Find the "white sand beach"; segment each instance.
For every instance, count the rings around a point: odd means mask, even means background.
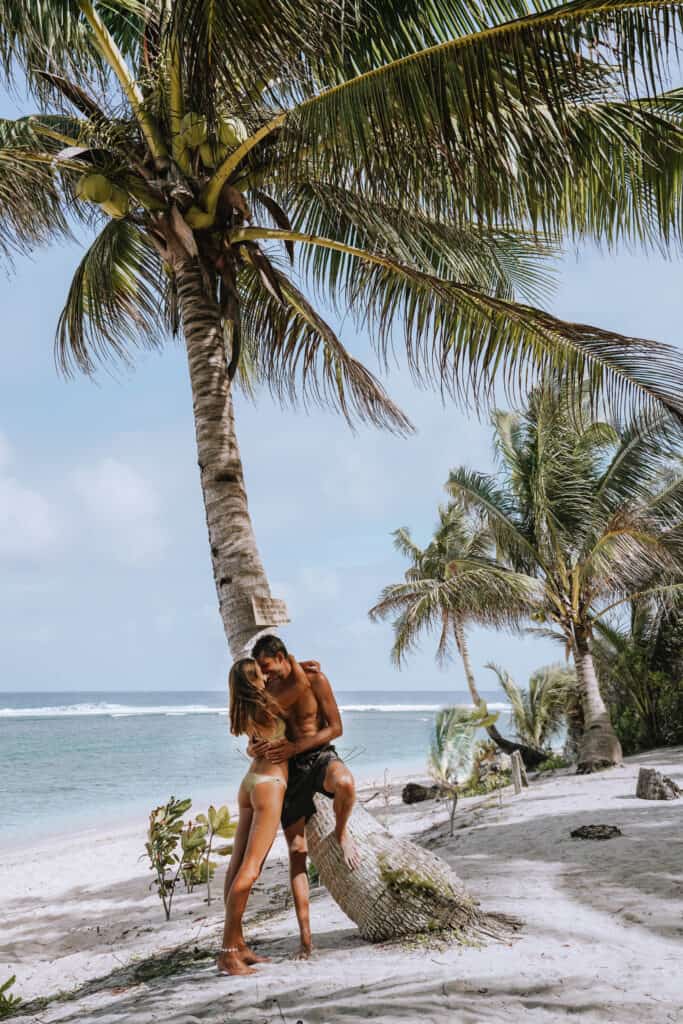
[[[56,1021],[191,1024],[195,1022],[309,1024],[371,1020],[379,1022],[424,1021],[454,1024],[543,1024],[571,1019],[593,1024],[670,1024],[683,1020],[683,801],[651,802],[634,798],[639,765],[657,766],[683,786],[683,747],[628,758],[624,765],[596,776],[577,776],[563,771],[535,779],[519,797],[505,789],[500,807],[497,797],[460,802],[454,838],[448,838],[447,805],[431,802],[407,807],[400,803],[400,782],[395,779],[389,804],[381,793],[367,805],[396,833],[412,835],[448,860],[485,908],[518,916],[524,924],[518,938],[509,944],[492,942],[484,947],[445,946],[420,940],[369,946],[322,889],[314,890],[311,912],[318,953],[308,963],[291,960],[297,944],[281,842],[274,848],[247,914],[247,935],[257,950],[273,958],[253,977],[236,979],[218,975],[209,954],[220,944],[222,867],[214,886],[218,897],[208,909],[204,890],[177,895],[170,924],[165,922],[159,898],[148,887],[151,872],[141,856],[145,824],[82,833],[4,854],[0,868],[0,981],[16,973],[15,992],[26,1001],[62,992],[65,996],[19,1018],[41,1024]],[[571,829],[590,823],[618,824],[624,835],[604,842],[571,839]],[[149,958],[163,954],[167,971],[173,953],[172,973],[159,975]]]

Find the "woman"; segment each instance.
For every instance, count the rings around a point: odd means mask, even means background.
[[[242,919],[251,890],[260,873],[277,832],[287,783],[288,764],[274,764],[263,758],[256,757],[242,781],[238,795],[239,817],[230,864],[226,879],[226,914],[222,948],[217,964],[219,971],[233,975],[254,974],[252,964],[265,961],[247,948],[242,931]],[[231,731],[233,735],[248,735],[253,738],[277,740],[285,736],[286,727],[284,713],[301,695],[309,683],[305,673],[297,661],[290,655],[294,684],[278,702],[266,690],[266,681],[256,661],[250,658],[241,659],[232,666],[229,679]]]

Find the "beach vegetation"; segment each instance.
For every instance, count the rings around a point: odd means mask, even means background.
[[[497,714],[489,715],[485,705],[473,709],[456,707],[441,708],[436,714],[430,751],[429,766],[430,773],[450,801],[450,835],[453,835],[455,816],[459,793],[471,777],[475,761],[475,754],[478,731],[496,720]]]
[[[484,795],[504,787],[509,784],[511,777],[510,759],[508,755],[501,752],[496,743],[490,740],[479,740],[475,747],[472,769],[469,777],[461,791],[461,795],[465,797]]]
[[[570,762],[569,762],[561,755],[552,753],[538,766],[537,771],[541,773],[554,771],[569,767]]]
[[[631,602],[645,596],[672,600],[681,587],[680,521],[683,508],[683,477],[675,469],[681,431],[677,422],[663,415],[657,422],[634,421],[627,425],[598,420],[577,396],[551,384],[535,389],[525,410],[493,414],[498,473],[485,474],[463,467],[451,472],[447,485],[448,493],[484,518],[494,535],[498,561],[537,586],[536,605],[529,616],[534,632],[557,639],[574,662],[584,724],[578,748],[578,771],[591,771],[618,763],[623,754],[612,723],[594,660],[594,638],[602,621],[609,622]]]
[[[16,982],[16,975],[13,975],[0,985],[0,1019],[6,1018],[14,1015],[22,1001],[20,997],[9,992]]]
[[[206,843],[206,828],[202,825],[189,820],[184,825],[179,835],[181,854],[181,875],[187,891],[192,892],[195,885],[200,884],[205,881],[210,870],[205,859]]]
[[[207,902],[211,904],[211,883],[217,864],[211,856],[229,856],[232,852],[232,844],[214,845],[217,838],[230,839],[235,835],[237,823],[232,820],[227,806],[215,807],[211,804],[206,814],[200,813],[195,819],[184,822],[183,816],[191,807],[191,800],[176,801],[172,796],[167,804],[154,809],[150,814],[146,852],[156,876],[154,880],[168,921],[176,886],[182,877],[187,892],[192,892],[196,885],[205,884],[207,888]]]
[[[613,722],[625,754],[633,754],[653,747],[683,743],[683,619],[681,612],[683,605],[680,599],[670,601],[654,598],[645,598],[630,603],[628,621],[618,624],[599,623],[594,639],[597,672],[605,691]]]
[[[184,825],[183,816],[191,806],[191,799],[177,800],[172,796],[167,803],[153,809],[150,814],[145,848],[154,876],[152,884],[156,886],[168,922],[170,918],[172,903],[177,884],[183,868],[183,857],[177,851]],[[185,839],[189,849],[195,840]]]
[[[205,843],[200,864],[200,881],[205,882],[207,886],[207,903],[211,905],[211,882],[216,863],[211,861],[211,856],[213,852],[219,856],[227,856],[231,854],[233,848],[231,843],[216,847],[212,844],[217,838],[230,839],[234,837],[237,827],[237,822],[232,820],[228,807],[224,805],[218,808],[210,805],[206,814],[198,814],[196,820],[205,830]]]
[[[383,367],[399,344],[414,378],[455,398],[489,403],[496,379],[516,393],[547,369],[618,412],[680,410],[680,366],[675,350],[593,326],[565,322],[542,309],[549,284],[548,262],[565,236],[602,242],[679,240],[680,96],[661,92],[661,54],[675,48],[678,25],[668,6],[639,1],[545,5],[507,0],[487,5],[404,3],[321,4],[318,0],[268,0],[264,4],[107,0],[37,0],[26,5],[1,0],[0,61],[7,79],[25,78],[21,117],[0,120],[0,246],[6,255],[70,236],[74,226],[93,236],[74,275],[58,325],[55,357],[63,372],[92,374],[109,359],[130,363],[138,350],[161,348],[172,334],[181,336],[187,353],[199,467],[218,602],[227,638],[235,656],[257,631],[286,622],[284,602],[273,600],[249,513],[233,405],[235,388],[251,396],[263,384],[278,401],[327,404],[348,418],[407,433],[410,423],[298,284],[298,272],[327,303],[368,326]]]
[[[546,750],[550,742],[558,733],[565,723],[565,715],[569,697],[569,691],[577,688],[576,672],[562,663],[541,667],[531,674],[526,689],[519,688],[507,671],[491,661],[485,666],[493,671],[510,704],[512,721],[517,739],[539,750]]]

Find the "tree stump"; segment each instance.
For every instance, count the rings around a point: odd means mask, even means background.
[[[523,760],[519,751],[514,751],[511,757],[511,775],[516,795],[520,793],[523,788],[528,788],[528,779]]]
[[[309,852],[322,882],[340,907],[357,926],[362,937],[371,942],[379,942],[416,933],[452,929],[456,938],[469,939],[486,936],[501,939],[517,926],[517,922],[503,916],[481,912],[476,900],[467,894],[462,883],[448,864],[431,852],[406,839],[395,837],[357,803],[347,827],[361,854],[361,865],[353,871],[347,867],[333,831],[335,822],[332,804],[325,796],[315,795],[316,813],[308,823],[306,830]]]
[[[664,776],[655,769],[640,767],[636,789],[636,797],[649,800],[669,800],[678,798],[681,794],[681,790],[671,778]]]
[[[436,799],[439,794],[439,787],[435,785],[429,787],[416,783],[407,783],[402,790],[402,801],[406,804],[411,804]]]

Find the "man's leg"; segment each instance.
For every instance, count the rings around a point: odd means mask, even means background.
[[[332,795],[336,822],[335,827],[335,835],[342,849],[347,866],[352,870],[360,865],[360,856],[356,846],[347,831],[346,827],[355,802],[355,782],[352,774],[347,767],[340,761],[332,761],[328,766],[323,783],[325,791]]]
[[[312,940],[310,922],[309,889],[309,881],[307,871],[307,847],[305,833],[305,820],[303,817],[284,830],[289,850],[290,872],[290,880],[296,915],[300,933],[300,948],[297,956],[303,959],[308,958],[312,951]]]

